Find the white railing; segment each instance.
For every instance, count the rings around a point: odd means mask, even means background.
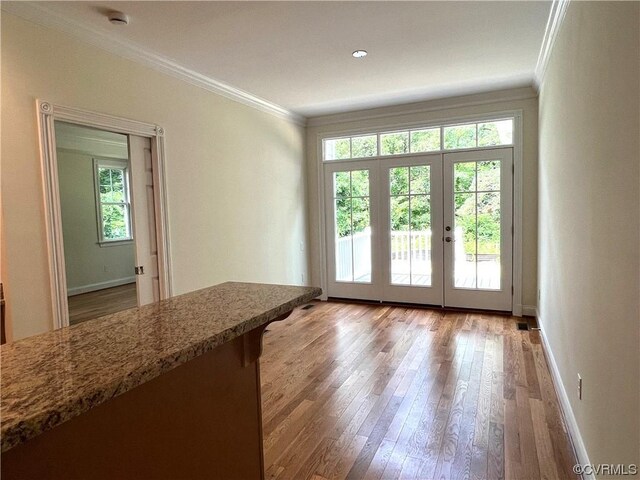
[[[408,260],[425,261],[430,260],[431,246],[431,230],[423,231],[397,231],[391,232],[391,260]]]
[[[357,280],[371,274],[371,230],[369,226],[363,231],[353,235],[339,238],[336,243],[336,279],[340,281],[350,281]]]
[[[423,231],[395,231],[390,234],[391,273],[395,283],[428,285],[431,277],[431,230]],[[370,282],[372,269],[371,244],[371,230],[368,226],[364,231],[337,239],[335,252],[336,280],[348,282]],[[454,259],[456,287],[476,288],[476,277],[479,288],[500,288],[500,270],[499,255],[485,255],[487,261],[480,261],[481,257],[465,253],[463,231],[461,227],[456,227],[453,233],[454,247]],[[420,278],[426,282],[422,284]]]
[[[360,280],[369,281],[371,272],[371,230],[368,226],[364,231],[348,236],[338,238],[336,242],[336,280],[341,281],[356,281]],[[427,265],[430,272],[431,250],[431,230],[423,231],[399,231],[391,233],[391,261],[397,265],[394,270],[410,272],[410,263],[416,265],[424,263],[425,267],[419,270],[425,270]],[[406,264],[406,268],[400,267],[398,263]]]

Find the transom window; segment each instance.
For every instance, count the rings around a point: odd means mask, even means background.
[[[323,160],[326,161],[419,153],[509,145],[513,145],[513,118],[470,123],[395,131],[380,132],[354,136],[323,139]]]
[[[128,171],[128,164],[127,160],[94,159],[96,198],[99,242],[103,243],[127,241],[133,240],[131,224],[131,211]]]

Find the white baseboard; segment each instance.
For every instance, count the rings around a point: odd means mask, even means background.
[[[522,315],[525,316],[531,316],[536,317],[537,315],[537,307],[534,305],[522,305]]]
[[[90,292],[123,285],[135,282],[135,276],[123,278],[92,284],[76,287],[68,288],[67,293],[68,296],[72,296]]]
[[[582,465],[589,465],[591,464],[574,414],[564,385],[561,379],[560,373],[551,348],[544,331],[543,323],[539,315],[537,315],[537,320],[541,335],[543,346],[549,366],[554,386],[559,399],[560,405],[567,429],[572,442],[578,463]],[[586,472],[583,476],[583,480],[595,480],[596,478],[592,472],[589,476]]]

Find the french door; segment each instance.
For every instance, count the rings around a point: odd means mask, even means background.
[[[325,164],[325,202],[327,242],[328,295],[332,297],[402,302],[497,310],[512,310],[512,148],[503,148],[427,155]]]
[[[325,209],[327,213],[327,236],[332,240],[327,242],[328,276],[328,289],[330,296],[371,300],[381,300],[382,271],[374,266],[380,264],[379,238],[378,205],[379,166],[377,161],[354,162],[328,165],[325,174]]]
[[[445,154],[443,178],[444,192],[444,294],[446,306],[508,311],[512,310],[512,149],[501,149],[473,151]]]
[[[442,173],[441,154],[406,158],[381,160],[379,165],[381,172],[380,201],[380,230],[385,233],[380,236],[380,249],[382,280],[382,293],[380,300],[438,305],[443,305],[443,247],[441,238],[442,224]]]

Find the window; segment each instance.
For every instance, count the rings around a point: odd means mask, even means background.
[[[131,210],[128,171],[128,161],[121,160],[94,159],[96,202],[99,240],[102,245],[107,243],[133,240],[131,224]]]
[[[426,128],[419,128],[402,131],[391,131],[372,133],[350,137],[331,138],[323,140],[323,161],[342,160],[382,156],[404,155],[413,153],[436,152],[444,150],[451,150],[509,145],[513,145],[513,118],[490,120],[456,125],[438,126]]]
[[[410,146],[411,152],[419,152],[440,151],[440,128],[431,128],[433,129],[417,130],[410,131]]]
[[[450,150],[450,149],[473,148],[477,146],[477,139],[476,124],[467,124],[465,125],[458,125],[446,127],[444,129],[444,149]]]

